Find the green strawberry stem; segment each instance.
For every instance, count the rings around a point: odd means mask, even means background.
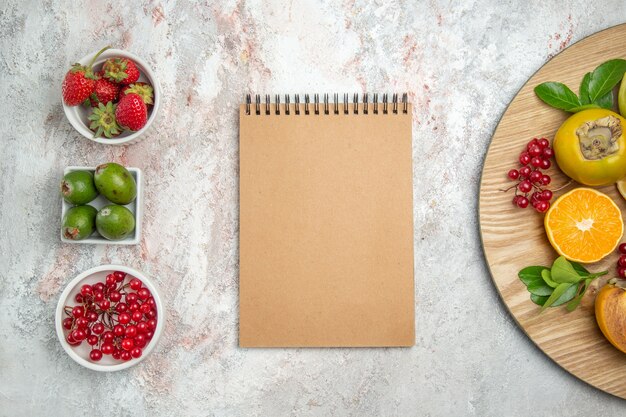
[[[106,50],[111,48],[111,46],[106,46],[100,50],[93,58],[90,63],[89,62],[88,68],[91,69],[97,58]]]

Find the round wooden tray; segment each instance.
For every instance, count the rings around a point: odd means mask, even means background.
[[[543,215],[529,208],[523,210],[512,206],[513,190],[506,192],[499,191],[515,184],[506,177],[509,169],[518,167],[517,159],[527,142],[534,137],[545,137],[552,140],[559,126],[568,117],[567,113],[547,106],[536,97],[532,88],[545,81],[561,81],[576,92],[584,75],[606,60],[619,57],[626,58],[626,23],[595,34],[571,46],[545,64],[520,90],[505,112],[494,134],[484,164],[480,188],[479,215],[483,247],[493,280],[504,302],[519,325],[538,347],[567,371],[590,384],[613,395],[626,399],[626,355],[610,345],[603,336],[596,323],[593,309],[595,296],[599,288],[607,279],[596,280],[577,309],[569,314],[565,308],[549,308],[541,314],[539,307],[530,301],[528,292],[517,276],[519,270],[528,265],[550,265],[558,255],[549,244],[543,225]],[[586,265],[591,271],[610,270],[609,277],[614,276],[617,253],[596,264]],[[613,185],[599,189],[613,198],[625,214],[626,203]],[[553,189],[567,183],[568,179],[555,167],[550,170]]]

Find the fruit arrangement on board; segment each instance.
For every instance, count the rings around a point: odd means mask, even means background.
[[[133,277],[121,271],[114,271],[106,276],[104,282],[98,282],[92,285],[84,283],[80,288],[80,292],[74,296],[75,305],[65,305],[63,311],[65,317],[62,322],[66,342],[73,347],[78,347],[85,341],[91,348],[89,355],[91,362],[99,362],[106,355],[110,355],[115,360],[124,362],[141,357],[144,349],[154,336],[158,320],[156,303],[150,291],[139,278]]]
[[[154,101],[154,87],[147,82],[139,81],[142,74],[136,63],[132,59],[121,57],[115,57],[109,58],[99,65],[94,65],[102,53],[111,47],[107,46],[98,52],[88,65],[74,64],[66,74],[62,86],[62,95],[64,103],[68,106],[84,106],[90,109],[87,123],[90,130],[94,132],[94,137],[114,138],[125,132],[132,132],[141,130],[147,123]]]
[[[609,196],[594,188],[615,184],[622,195],[626,198],[626,100],[626,59],[611,59],[584,75],[577,95],[567,86],[558,82],[546,82],[535,87],[535,93],[546,104],[573,114],[556,130],[552,143],[547,138],[534,138],[522,149],[518,159],[519,167],[508,172],[508,178],[516,183],[506,191],[514,190],[513,204],[521,209],[531,207],[543,214],[546,237],[559,256],[551,266],[529,266],[521,270],[518,276],[529,292],[531,301],[540,306],[542,311],[549,307],[565,306],[568,312],[576,309],[593,281],[599,277],[607,275],[609,271],[590,272],[583,264],[595,263],[618,251],[620,255],[615,269],[617,277],[608,280],[595,297],[595,312],[597,323],[609,342],[626,354],[626,243],[620,244],[625,229],[621,209]],[[547,171],[553,167],[553,160],[563,173],[571,179],[567,184],[550,187],[551,178]],[[618,83],[617,104],[614,98]]]
[[[134,232],[136,223],[135,214],[125,206],[135,201],[137,194],[137,186],[134,176],[124,167],[116,163],[105,163],[96,167],[93,173],[85,170],[73,171],[65,175],[61,183],[61,193],[65,202],[75,205],[64,214],[62,229],[62,235],[69,240],[82,240],[91,236],[96,230],[104,238],[110,240],[122,240]],[[88,204],[100,195],[107,199],[111,204],[107,204],[99,210]]]

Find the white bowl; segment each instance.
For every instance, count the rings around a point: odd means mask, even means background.
[[[143,273],[130,267],[119,265],[102,265],[90,269],[80,274],[67,285],[59,299],[55,316],[55,325],[58,338],[66,353],[75,361],[85,367],[96,371],[109,372],[125,369],[135,365],[147,357],[156,345],[162,333],[165,319],[165,312],[161,298],[155,286]],[[156,303],[157,313],[157,325],[152,339],[143,349],[142,356],[125,362],[114,359],[111,355],[104,355],[100,361],[94,362],[89,359],[90,346],[84,341],[80,346],[74,347],[67,343],[66,338],[68,331],[64,329],[62,323],[64,318],[68,317],[64,312],[65,305],[75,305],[74,297],[79,293],[82,284],[93,284],[104,281],[107,274],[115,271],[121,271],[140,279],[149,290]]]
[[[119,49],[108,49],[100,55],[93,65],[94,71],[100,70],[103,64],[108,58],[121,57],[130,59],[136,63],[141,75],[138,81],[147,82],[152,85],[154,92],[154,105],[148,111],[148,119],[146,125],[138,131],[134,132],[125,131],[120,135],[115,138],[109,139],[104,137],[94,138],[94,133],[89,128],[89,124],[88,117],[91,110],[82,105],[74,106],[68,106],[61,100],[66,117],[72,126],[82,135],[86,138],[99,143],[115,145],[129,144],[137,142],[141,138],[146,137],[148,133],[155,130],[150,128],[156,117],[160,107],[161,95],[162,92],[160,84],[155,74],[150,68],[145,61],[133,54]],[[87,65],[96,54],[95,52],[77,61],[83,65]]]
[[[67,211],[75,205],[66,202],[61,195],[62,204],[60,230],[61,239],[64,243],[81,244],[103,244],[126,245],[132,245],[139,244],[141,238],[143,210],[143,176],[142,172],[139,168],[127,167],[127,169],[134,178],[137,186],[137,194],[136,199],[125,207],[129,209],[133,214],[135,218],[135,229],[132,234],[121,240],[109,240],[101,236],[96,230],[90,237],[80,240],[72,240],[65,237],[62,230],[63,219]],[[103,196],[99,196],[88,204],[99,210],[103,207],[112,203]],[[69,166],[64,171],[64,175],[77,170],[95,172],[95,167]]]

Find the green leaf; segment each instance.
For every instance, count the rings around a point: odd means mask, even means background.
[[[603,63],[594,70],[589,81],[589,99],[591,103],[593,103],[613,89],[619,81],[621,81],[626,71],[626,60],[622,59],[613,59]]]
[[[591,109],[595,109],[600,108],[600,105],[596,104],[587,104],[575,107],[574,107],[568,110],[568,111],[572,113],[576,113],[581,111]]]
[[[578,286],[579,285],[573,284],[550,306],[553,307],[557,307],[568,302],[574,298],[576,296],[578,288]]]
[[[560,284],[567,283],[578,283],[582,278],[576,271],[570,262],[564,257],[560,256],[555,260],[551,269],[551,276],[552,280]]]
[[[581,83],[579,89],[579,100],[582,105],[590,104],[589,95],[589,84],[591,77],[592,72],[587,72],[581,81]]]
[[[543,306],[549,297],[547,296],[539,296],[532,294],[530,296],[531,301],[536,304],[540,306]]]
[[[543,280],[541,275],[541,271],[548,268],[542,266],[529,266],[519,271],[518,276],[523,283],[527,286],[533,283],[540,282],[544,281]]]
[[[581,276],[585,276],[590,274],[590,272],[583,266],[579,263],[571,261],[570,262],[570,263],[576,272]]]
[[[577,308],[594,278],[587,278],[584,282],[580,287],[578,291],[578,295],[569,302],[568,303],[566,308],[570,312]]]
[[[602,108],[607,109],[613,109],[614,101],[614,95],[612,90],[606,94],[595,101],[596,104]]]
[[[558,285],[558,283],[554,282],[551,277],[551,271],[548,269],[544,269],[541,273],[542,278],[545,283],[549,286],[555,289]]]
[[[554,289],[546,284],[542,281],[541,283],[533,283],[527,286],[527,290],[532,294],[534,294],[540,296],[547,296],[551,295]]]
[[[568,111],[573,108],[580,106],[581,104],[577,96],[565,84],[556,82],[547,82],[537,85],[534,90],[537,96],[548,105],[560,109]]]
[[[570,287],[574,286],[574,284],[570,283],[561,283],[554,289],[552,293],[546,301],[542,307],[542,310],[554,304]]]

